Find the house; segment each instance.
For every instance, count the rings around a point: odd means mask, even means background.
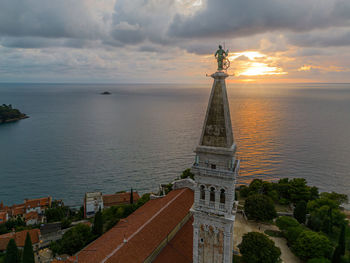
[[[103,200],[102,193],[100,192],[87,192],[86,194],[85,192],[84,205],[84,216],[85,218],[89,218],[94,217],[94,216],[99,210],[103,210],[104,206],[103,205]]]
[[[31,199],[25,199],[23,204],[15,204],[10,207],[4,206],[2,202],[0,204],[0,213],[6,212],[8,216],[7,220],[12,219],[16,219],[20,217],[28,224],[26,225],[31,225],[39,223],[44,221],[44,213],[47,208],[51,207],[52,199],[51,197],[43,197],[45,198]]]
[[[53,198],[49,196],[49,197],[40,198],[36,199],[25,199],[24,204],[25,208],[25,212],[28,213],[34,211],[35,211],[39,214],[44,214],[44,212],[47,208],[51,207],[52,199]]]
[[[32,211],[30,212],[25,214],[24,217],[27,227],[29,225],[35,225],[39,223],[40,222],[39,219],[39,215],[36,211]]]
[[[20,217],[24,218],[23,217],[25,213],[25,208],[24,204],[16,205],[17,204],[13,205],[13,206],[9,208],[10,213],[10,217],[15,219],[19,217]]]
[[[120,193],[103,195],[103,206],[104,208],[108,208],[112,206],[115,206],[125,204],[129,204],[130,202],[131,193],[129,192],[122,192],[124,193]],[[140,197],[138,193],[137,192],[133,192],[133,202],[137,202],[137,201]]]
[[[0,224],[5,223],[8,221],[8,213],[6,212],[0,212]]]
[[[40,239],[40,230],[38,229],[33,229],[31,230],[26,230],[18,232],[13,232],[1,235],[0,236],[0,251],[5,251],[7,247],[8,242],[12,239],[14,239],[18,248],[23,249],[25,244],[25,241],[27,233],[30,235],[33,247],[34,252],[35,251],[39,249]]]
[[[184,244],[190,244],[184,256],[182,251],[175,254],[173,262],[191,262],[192,258],[192,215],[190,211],[194,200],[194,193],[192,189],[188,188],[180,188],[172,191],[166,196],[149,201],[126,218],[119,221],[117,225],[108,231],[81,251],[77,253],[78,262],[121,262],[125,263],[130,262],[151,262],[155,260],[164,253],[169,253],[167,247],[175,244],[170,244],[171,240],[178,240],[177,235],[183,233],[183,227],[188,230],[185,234],[187,239]],[[172,247],[173,251],[181,248]],[[182,261],[183,256],[188,260]]]

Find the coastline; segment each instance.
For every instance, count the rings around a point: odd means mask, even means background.
[[[5,121],[1,121],[0,124],[11,123],[11,122],[15,122],[20,120],[29,118],[29,116],[24,114],[20,117],[18,118],[9,119]]]

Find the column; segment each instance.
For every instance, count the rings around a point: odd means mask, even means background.
[[[198,251],[199,233],[199,226],[195,214],[194,216],[193,231],[193,263],[198,263]]]

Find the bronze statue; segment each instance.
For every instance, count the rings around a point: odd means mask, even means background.
[[[217,59],[218,65],[218,70],[228,69],[226,68],[228,68],[224,61],[229,59],[227,59],[228,54],[228,50],[226,51],[223,50],[221,45],[219,45],[219,49],[217,50],[215,54],[215,58]]]

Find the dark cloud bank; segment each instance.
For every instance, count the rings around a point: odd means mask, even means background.
[[[37,48],[61,46],[78,48],[91,46],[86,42],[97,41],[102,45],[108,45],[120,47],[127,45],[139,45],[139,50],[149,52],[158,49],[153,45],[166,46],[176,46],[195,53],[206,53],[211,42],[223,37],[228,38],[244,37],[274,31],[287,32],[290,43],[301,46],[309,46],[316,45],[320,47],[346,45],[350,45],[350,0],[306,0],[302,1],[290,0],[210,0],[204,1],[203,7],[191,15],[185,14],[182,10],[176,9],[175,1],[135,0],[131,1],[121,0],[116,1],[115,8],[110,18],[97,15],[94,11],[93,1],[75,0],[1,0],[0,5],[0,44],[7,47]],[[333,28],[343,28],[343,31],[328,31]],[[321,30],[318,35],[311,32]]]

